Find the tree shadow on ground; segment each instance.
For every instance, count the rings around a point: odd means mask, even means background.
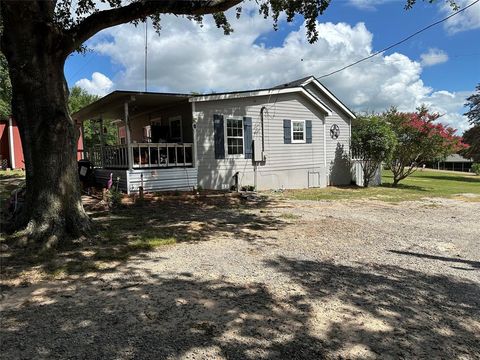
[[[480,185],[480,177],[475,177],[467,175],[461,175],[457,176],[453,175],[440,175],[436,176],[428,175],[422,175],[422,178],[426,178],[434,180],[438,180],[451,181],[461,182],[476,183]]]
[[[48,288],[29,288],[17,290],[26,292],[28,300],[16,306],[15,301],[21,301],[23,295],[13,294],[6,297],[14,302],[4,307],[1,331],[3,359],[32,358],[165,359],[169,358],[286,359],[377,358],[474,359],[480,351],[479,311],[480,289],[478,284],[443,276],[431,275],[394,266],[343,266],[329,262],[307,261],[279,257],[265,262],[265,267],[284,277],[286,281],[273,289],[262,283],[233,283],[223,279],[212,280],[198,279],[189,274],[154,274],[129,266],[109,280],[87,279],[81,282],[58,283]]]
[[[30,248],[14,247],[15,240],[10,241],[11,247],[9,252],[0,253],[1,259],[2,280],[14,279],[26,271],[34,269],[55,277],[67,275],[79,275],[91,272],[107,272],[114,271],[116,267],[132,257],[147,257],[149,252],[159,247],[184,242],[207,241],[214,238],[230,237],[235,241],[247,241],[251,242],[262,241],[262,231],[277,230],[289,223],[267,211],[276,201],[263,196],[251,200],[235,195],[222,194],[211,196],[192,196],[183,194],[178,196],[163,196],[119,207],[113,211],[101,210],[93,210],[90,215],[94,222],[99,234],[93,238],[65,243],[53,251],[45,253],[37,253]]]
[[[422,192],[427,192],[430,190],[426,188],[421,186],[413,185],[402,184],[400,183],[395,186],[394,187],[392,183],[383,183],[378,186],[380,187],[392,189],[407,190]]]
[[[417,257],[426,259],[435,260],[446,262],[450,262],[464,264],[471,266],[471,268],[464,268],[456,267],[454,268],[468,270],[480,269],[480,262],[478,261],[468,260],[459,258],[455,258],[440,256],[425,254],[413,252],[393,250],[388,250],[388,251],[396,254]]]
[[[369,349],[372,353],[382,358],[441,358],[449,359],[458,358],[460,354],[468,358],[475,358],[480,350],[480,288],[478,284],[446,276],[432,275],[395,266],[378,265],[351,267],[326,262],[302,261],[285,258],[281,258],[267,263],[288,276],[296,283],[301,284],[306,294],[297,299],[305,303],[327,304],[321,311],[331,312],[331,301],[337,308],[335,312],[340,312],[323,335],[324,353],[337,354],[347,347],[357,347]]]

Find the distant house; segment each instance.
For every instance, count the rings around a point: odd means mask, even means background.
[[[84,157],[94,162],[96,178],[104,184],[112,173],[115,179],[119,178],[119,187],[126,192],[136,192],[140,186],[149,191],[200,188],[208,189],[229,189],[237,182],[240,187],[249,185],[259,189],[325,187],[329,185],[348,185],[352,180],[350,163],[348,159],[352,122],[355,118],[355,114],[314,77],[309,77],[268,89],[200,95],[123,91],[115,91],[84,108],[72,115],[79,125],[88,120],[96,121],[103,130],[103,120],[110,119],[118,126],[118,140],[116,144],[99,144],[85,151]]]
[[[24,169],[24,162],[22,146],[18,127],[14,120],[11,117],[7,119],[0,119],[0,169]]]
[[[428,167],[440,170],[448,170],[455,171],[470,172],[473,163],[473,159],[468,159],[458,154],[452,154],[454,155],[447,156],[444,160],[436,162],[430,163],[429,162]]]
[[[22,144],[19,130],[15,121],[11,116],[7,119],[0,119],[0,169],[24,169],[25,165]],[[81,159],[83,155],[83,139],[81,133],[77,144],[78,154],[77,158]]]

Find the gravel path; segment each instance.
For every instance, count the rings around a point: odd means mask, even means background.
[[[261,209],[246,209],[243,217],[229,223],[218,208],[218,219],[228,231],[219,232],[204,241],[184,243],[132,258],[114,271],[86,276],[81,279],[43,282],[25,288],[19,287],[6,291],[1,302],[1,359],[356,359],[422,358],[427,359],[480,359],[480,203],[436,199],[396,204],[366,201],[333,202],[277,201]]]

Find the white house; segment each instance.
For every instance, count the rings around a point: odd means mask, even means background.
[[[201,188],[208,189],[229,189],[238,180],[239,186],[251,185],[258,189],[325,187],[329,185],[346,185],[352,182],[351,167],[348,157],[352,122],[356,115],[314,77],[309,77],[268,89],[201,95],[120,91],[113,92],[72,115],[80,125],[87,120],[95,120],[103,130],[102,122],[108,118],[118,124],[118,144],[100,144],[83,154],[96,165],[95,173],[100,182],[105,182],[111,173],[120,178],[120,188],[128,192],[137,192],[140,185],[147,191]]]

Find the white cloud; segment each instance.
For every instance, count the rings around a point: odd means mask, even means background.
[[[281,44],[271,47],[261,42],[272,29],[271,20],[266,20],[252,12],[245,11],[240,19],[231,21],[235,31],[231,36],[225,36],[208,17],[202,27],[182,18],[167,16],[162,18],[162,32],[160,36],[149,30],[148,84],[151,91],[191,92],[229,91],[262,88],[286,82],[309,75],[320,76],[371,54],[373,36],[362,22],[353,26],[343,23],[318,23],[319,39],[315,44],[308,44],[303,27],[293,29]],[[380,111],[395,104],[401,110],[411,110],[425,102],[435,107],[445,101],[440,92],[434,92],[421,80],[422,64],[398,52],[388,55],[380,55],[330,77],[320,80],[353,109],[359,111]],[[124,68],[113,79],[117,89],[144,90],[144,27],[126,24],[105,31],[91,41],[90,47],[99,53],[110,57],[112,62]],[[464,99],[456,92],[451,106],[443,108],[448,112],[442,119],[452,119],[456,126],[462,128],[462,110],[454,104],[463,103]],[[97,83],[95,87],[104,93],[112,84],[109,78],[104,87]],[[85,88],[96,81],[93,75],[91,80],[81,79]]]
[[[430,48],[427,52],[420,55],[421,60],[421,64],[424,66],[431,66],[447,62],[449,58],[447,53],[442,50],[435,48]]]
[[[454,16],[447,20],[444,24],[444,28],[451,34],[480,28],[480,3],[477,3],[466,10]],[[440,9],[443,14],[447,16],[453,13],[455,11],[450,7],[448,0],[441,5]],[[471,0],[456,0],[455,2],[459,8],[463,8],[474,2]]]
[[[465,111],[464,106],[465,100],[471,93],[467,91],[463,92],[436,91],[430,94],[423,99],[423,103],[429,107],[432,111],[437,112],[442,115],[439,121],[456,129],[457,129],[459,134],[468,129],[469,125],[466,117],[462,115]]]
[[[85,78],[78,80],[75,84],[75,86],[78,86],[84,89],[90,93],[102,96],[113,90],[114,84],[108,77],[103,74],[98,72],[93,72],[91,80]]]
[[[348,0],[349,4],[359,9],[363,10],[367,10],[371,11],[376,10],[377,6],[385,3],[389,0]]]

